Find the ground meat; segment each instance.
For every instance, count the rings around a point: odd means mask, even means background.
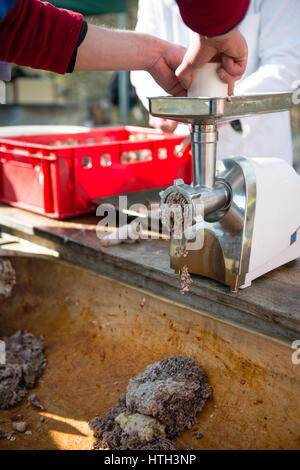
[[[120,397],[117,405],[109,409],[106,418],[104,418],[98,415],[89,422],[89,426],[93,431],[95,437],[99,439],[94,444],[94,448],[100,449],[127,450],[140,450],[150,444],[146,441],[141,441],[139,433],[134,431],[129,434],[123,431],[121,427],[116,420],[117,417],[123,414],[129,414],[129,413],[126,407],[126,395],[124,394],[120,396]],[[152,441],[151,444],[156,445],[155,449],[164,449],[159,447],[159,440]],[[167,439],[163,439],[162,445],[166,446]]]
[[[15,414],[11,416],[10,419],[11,421],[15,422],[20,420],[23,419],[23,415],[19,414]]]
[[[94,449],[99,449],[103,450],[107,449],[112,450],[159,450],[178,449],[175,443],[166,438],[155,439],[149,442],[141,440],[139,433],[134,431],[129,434],[123,431],[120,425],[115,420],[112,415],[116,414],[118,417],[119,407],[118,405],[111,408],[106,418],[98,416],[92,419],[89,423],[90,428],[93,430],[94,434],[98,439],[93,445]]]
[[[38,339],[33,335],[26,331],[23,332],[19,331],[10,337],[4,338],[6,353],[6,360],[5,364],[0,365],[0,409],[7,409],[15,406],[19,404],[27,394],[27,389],[34,387],[38,379],[42,374],[46,366],[47,361],[43,351],[42,338]]]
[[[175,257],[179,257],[183,256],[185,259],[188,255],[188,252],[185,247],[183,247],[180,245],[178,245],[175,249],[174,255]]]
[[[200,439],[199,440],[203,438],[204,436],[203,434],[197,431],[194,432],[194,436],[196,439]]]
[[[103,444],[102,440],[98,440],[94,441],[94,442],[92,446],[94,450],[104,450],[108,449],[104,447]]]
[[[207,378],[201,367],[188,357],[172,356],[147,367],[144,372],[131,379],[127,389],[127,393],[122,395],[119,399],[118,404],[110,409],[106,417],[97,416],[90,421],[89,425],[98,440],[94,444],[94,448],[100,449],[123,450],[175,450],[179,447],[170,439],[177,436],[185,429],[190,429],[197,420],[196,416],[203,408],[205,403],[213,391],[207,382]],[[138,427],[134,430],[133,422],[138,423]],[[124,416],[128,419],[123,427]],[[149,428],[153,422],[153,426],[149,433]],[[128,421],[131,426],[126,426]]]
[[[207,377],[200,366],[195,363],[191,358],[180,356],[172,356],[147,367],[144,372],[131,379],[127,388],[126,399],[126,406],[130,412],[137,412],[155,417],[163,424],[166,425],[166,433],[168,437],[178,436],[185,429],[190,429],[197,421],[196,416],[203,408],[205,404],[213,391],[207,381]]]
[[[94,436],[98,439],[94,445],[94,448],[101,449],[124,450],[139,450],[150,444],[149,442],[141,440],[139,433],[134,431],[129,434],[123,431],[116,418],[123,414],[129,415],[128,409],[126,407],[126,395],[122,394],[120,397],[117,405],[109,409],[106,418],[104,418],[98,415],[89,422],[89,426],[93,430]],[[150,443],[156,446],[155,449],[159,449],[163,450],[163,448],[158,447],[161,439],[155,439]],[[167,439],[163,439],[162,445],[166,446]]]
[[[172,205],[180,205],[182,209],[183,211],[187,203],[187,201],[185,197],[179,192],[174,192],[169,195],[166,201],[167,204]]]
[[[146,444],[142,445],[137,449],[140,450],[179,450],[178,446],[175,443],[175,442],[169,439],[159,439]]]
[[[0,439],[4,439],[7,438],[8,433],[5,429],[1,428],[0,429]]]
[[[16,440],[13,437],[14,432],[12,431],[6,431],[5,429],[1,428],[0,429],[0,440],[3,439],[12,440]]]
[[[178,192],[175,192],[170,194],[167,198],[165,203],[161,214],[161,218],[163,226],[169,230],[171,236],[175,236],[176,238],[181,239],[184,231],[185,225],[185,220],[190,220],[192,213],[192,209],[188,202],[182,194]]]
[[[180,258],[185,258],[188,256],[188,252],[183,243],[183,232],[192,221],[192,208],[184,196],[178,192],[174,192],[168,196],[162,215],[162,222],[165,227],[169,228],[171,236],[179,240],[178,245],[175,249],[174,256]],[[188,271],[188,267],[186,264],[181,271],[181,294],[184,294],[189,291],[189,287],[192,282],[192,280]],[[176,222],[176,218],[180,215],[181,219]],[[179,213],[174,207],[179,207]]]
[[[181,288],[180,292],[184,295],[185,293],[189,291],[189,286],[191,285],[192,281],[188,270],[188,266],[185,265],[182,269],[181,272],[181,279],[180,277]]]

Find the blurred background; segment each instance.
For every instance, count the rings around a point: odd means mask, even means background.
[[[0,106],[0,126],[25,125],[81,125],[92,127],[107,125],[129,124],[141,126],[148,125],[148,114],[138,99],[133,88],[130,84],[128,72],[113,73],[109,72],[76,72],[62,76],[53,73],[33,70],[29,68],[14,66],[12,73],[12,81],[6,85],[6,104]],[[52,0],[54,5],[82,12],[89,23],[115,28],[134,29],[137,19],[138,0]],[[300,104],[293,107],[291,112],[294,149],[294,163],[296,168],[300,173]]]

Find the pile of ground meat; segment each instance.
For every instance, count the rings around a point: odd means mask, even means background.
[[[176,443],[171,440],[186,429],[191,429],[197,420],[197,414],[201,412],[206,402],[213,393],[203,369],[190,358],[181,356],[172,356],[148,366],[145,371],[130,380],[126,393],[120,397],[117,405],[111,408],[105,418],[98,415],[88,423],[97,439],[93,447],[100,449],[123,450],[160,450],[177,449]]]
[[[17,406],[27,394],[27,390],[35,386],[38,379],[42,374],[46,366],[47,362],[43,349],[42,338],[37,339],[34,335],[26,331],[18,331],[13,335],[3,339],[5,346],[5,350],[6,356],[4,364],[0,364],[0,409],[6,409]]]

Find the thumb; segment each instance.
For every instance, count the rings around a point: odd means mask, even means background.
[[[176,69],[175,74],[179,81],[179,82],[183,88],[187,90],[190,86],[191,85],[194,72],[193,66],[186,64],[183,63]]]
[[[217,71],[219,77],[223,82],[228,84],[228,95],[230,96],[234,94],[234,87],[237,77],[234,77],[227,72],[225,70],[223,67],[220,67]]]
[[[199,50],[188,49],[182,62],[175,72],[176,76],[177,76],[179,81],[184,88],[187,89],[189,88],[192,82],[193,76],[196,70],[202,67],[208,63],[213,58],[215,54],[215,50],[213,48],[202,45]]]

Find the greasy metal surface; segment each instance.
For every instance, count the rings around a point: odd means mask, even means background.
[[[209,124],[210,125],[201,124],[203,125],[193,125],[191,132],[191,139],[193,162],[193,186],[197,186],[206,187],[212,190],[215,186],[216,158],[218,135],[217,125],[215,122],[213,125]]]
[[[228,185],[222,180],[218,180],[212,192],[209,188],[199,186],[195,187],[184,183],[183,179],[176,179],[173,185],[164,190],[159,193],[161,201],[164,223],[170,230],[170,226],[167,220],[168,216],[166,215],[168,211],[168,197],[172,194],[180,193],[191,206],[191,218],[195,222],[204,216],[206,220],[209,220],[217,214],[216,220],[219,220],[226,212],[231,201],[231,192]],[[164,217],[164,210],[167,211]]]
[[[170,247],[171,267],[179,274],[184,266],[188,266],[189,272],[193,273],[201,271],[202,275],[219,281],[220,282],[225,283],[226,277],[226,270],[222,248],[218,239],[213,232],[206,230],[204,236],[204,242],[202,250],[188,251],[185,257],[181,256],[181,257],[175,255],[175,250],[178,245],[176,241],[172,240]]]
[[[204,120],[207,121],[211,119],[212,121],[216,119],[220,122],[231,118],[235,119],[238,117],[256,114],[261,114],[289,110],[292,106],[292,94],[283,92],[281,93],[268,93],[243,96],[235,96],[228,98],[206,98],[170,97],[172,96],[148,98],[149,102],[149,111],[154,116],[172,119],[192,124],[197,124]]]
[[[77,267],[56,261],[22,258],[12,259],[17,275],[17,285],[13,298],[0,304],[0,337],[11,334],[18,329],[27,329],[37,335],[44,335],[48,366],[35,391],[48,411],[41,412],[27,407],[25,403],[13,410],[0,412],[0,427],[11,429],[9,418],[13,413],[22,413],[29,424],[32,436],[17,433],[15,442],[0,439],[0,449],[90,449],[93,439],[86,422],[97,413],[104,414],[126,388],[129,378],[143,370],[147,364],[173,354],[188,355],[201,364],[207,373],[214,392],[212,399],[205,408],[193,430],[185,432],[179,440],[179,445],[205,449],[300,449],[300,367],[291,363],[292,350],[289,345],[218,320],[212,317],[118,282]],[[205,436],[199,441],[193,435],[195,428]],[[39,424],[41,413],[50,419],[47,423]]]

